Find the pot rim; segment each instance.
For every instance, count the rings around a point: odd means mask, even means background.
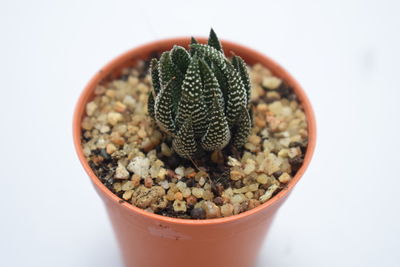
[[[291,192],[293,188],[304,174],[310,163],[315,149],[316,141],[316,121],[312,106],[306,94],[298,82],[282,67],[272,59],[257,51],[232,41],[221,40],[222,45],[232,48],[229,50],[236,50],[259,59],[260,64],[265,65],[261,61],[268,62],[268,67],[274,74],[279,73],[277,76],[285,76],[283,79],[289,83],[299,98],[304,110],[307,119],[308,127],[308,144],[307,149],[302,166],[291,180],[288,185],[277,194],[266,202],[257,207],[239,214],[221,218],[196,220],[194,219],[185,219],[173,218],[152,213],[136,207],[125,201],[120,204],[120,198],[112,192],[103,184],[90,167],[83,153],[81,142],[81,121],[85,112],[85,108],[89,97],[96,86],[104,77],[104,73],[108,73],[127,59],[147,48],[168,45],[190,41],[190,37],[175,37],[149,42],[133,48],[114,58],[96,73],[84,88],[75,107],[73,118],[73,140],[76,152],[83,167],[93,183],[110,201],[114,202],[122,207],[145,217],[156,221],[174,224],[193,225],[212,225],[238,221],[252,215],[257,213],[274,205]],[[206,43],[208,38],[200,37],[195,38],[202,43]]]

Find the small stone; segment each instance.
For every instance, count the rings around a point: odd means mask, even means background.
[[[248,203],[248,208],[249,210],[259,206],[261,205],[260,201],[255,199],[250,199]]]
[[[185,188],[180,192],[182,192],[182,196],[185,198],[189,197],[191,194],[191,189],[189,188]]]
[[[163,180],[159,182],[160,186],[167,190],[167,188],[168,190],[170,186],[169,185],[169,184],[167,180]]]
[[[195,205],[197,202],[196,196],[195,198],[193,195],[189,195],[186,199],[187,204],[191,206]]]
[[[119,122],[123,120],[123,118],[121,114],[117,112],[110,112],[109,114],[108,112],[107,118],[108,122],[112,125],[114,126]]]
[[[293,158],[297,156],[301,155],[301,149],[298,147],[291,147],[293,148],[289,148],[288,155],[291,158]]]
[[[164,168],[160,168],[158,173],[157,178],[161,179],[159,180],[164,180],[167,173],[167,170]]]
[[[224,217],[232,216],[233,214],[233,210],[234,208],[232,204],[228,203],[221,206],[221,215]]]
[[[133,183],[131,182],[133,181],[131,181],[127,180],[129,181],[124,181],[122,184],[121,190],[122,189],[124,191],[132,190],[134,187]]]
[[[204,209],[206,214],[206,218],[209,219],[221,217],[221,215],[220,208],[212,202],[210,201],[205,201],[203,204],[203,209]]]
[[[205,186],[204,185],[206,181],[204,177],[201,177],[199,181],[199,185],[201,186]]]
[[[139,175],[135,174],[133,174],[131,178],[131,180],[133,184],[134,187],[138,187],[140,184],[141,179]]]
[[[279,186],[275,184],[274,184],[272,185],[271,185],[265,193],[265,194],[260,197],[259,200],[262,203],[264,203],[271,198],[273,193],[279,188]]]
[[[174,195],[174,199],[177,200],[183,200],[183,194],[180,192],[176,192]]]
[[[106,152],[111,155],[113,153],[117,150],[117,149],[114,144],[112,144],[110,143],[106,145]]]
[[[234,158],[230,156],[228,158],[228,165],[232,167],[241,167],[241,162],[235,158]]]
[[[185,171],[184,167],[181,166],[175,169],[175,173],[180,177],[183,177],[184,175],[184,171]]]
[[[268,176],[265,174],[261,174],[257,176],[256,181],[261,184],[266,184],[268,181]]]
[[[146,131],[142,128],[140,128],[137,134],[138,134],[139,137],[143,139],[143,138],[147,137],[147,135]]]
[[[214,194],[210,191],[206,190],[207,191],[204,191],[202,198],[205,200],[212,200],[214,198]]]
[[[287,183],[291,180],[291,176],[287,173],[285,172],[280,176],[278,177],[280,178],[278,178],[281,183]]]
[[[153,186],[153,181],[151,177],[146,177],[144,181],[144,183],[145,187],[150,188]]]
[[[262,81],[262,85],[267,88],[273,90],[277,89],[281,84],[282,82],[282,80],[274,76],[269,76],[271,77],[264,77]]]
[[[148,176],[149,174],[150,160],[141,156],[137,156],[139,157],[136,157],[128,164],[127,169],[135,174],[137,174],[142,178],[144,178]]]
[[[177,200],[175,200],[173,204],[173,208],[175,212],[186,212],[187,208],[186,203],[185,201]]]
[[[240,194],[236,194],[231,198],[231,202],[232,204],[239,203],[243,202],[245,199],[244,195]]]
[[[97,105],[94,101],[89,102],[86,106],[86,112],[88,116],[93,116],[95,111],[96,111],[98,106]]]
[[[232,170],[230,173],[230,179],[234,181],[237,181],[243,178],[244,177],[244,173],[239,171]]]
[[[181,181],[179,181],[176,185],[176,186],[178,189],[178,190],[182,192],[183,190],[187,188],[187,187],[186,183],[185,183]]]
[[[194,219],[205,219],[206,217],[206,213],[204,209],[199,207],[200,208],[196,208],[192,209],[191,213],[191,217]]]
[[[224,199],[223,198],[218,196],[219,197],[214,198],[214,200],[213,200],[215,204],[220,206],[221,205],[224,203]]]
[[[248,199],[252,199],[254,195],[253,193],[249,191],[250,192],[245,193],[245,197]]]
[[[123,199],[128,201],[129,200],[131,199],[134,191],[132,190],[128,190],[126,191],[125,191],[122,197]]]
[[[258,104],[256,108],[258,112],[262,113],[267,111],[268,109],[268,108],[267,104],[263,103],[259,103],[261,104]]]
[[[261,137],[258,136],[253,134],[254,135],[252,135],[248,138],[249,142],[255,146],[258,146],[261,142]]]
[[[121,183],[118,182],[113,184],[113,188],[116,193],[120,192],[122,190],[122,186]]]
[[[193,195],[197,198],[201,198],[203,197],[204,189],[202,188],[198,188],[194,187],[196,188],[192,188],[192,195]]]
[[[250,184],[248,187],[248,190],[252,192],[257,191],[259,186],[260,185],[256,183],[252,183],[254,184]]]
[[[248,175],[254,171],[255,171],[255,167],[256,168],[254,160],[247,160],[244,170],[244,172],[247,176]]]
[[[163,143],[161,145],[161,152],[164,156],[168,157],[172,156],[173,152],[172,151],[168,146],[167,144]]]
[[[114,110],[118,112],[122,112],[121,113],[125,111],[126,109],[126,105],[119,101],[118,101],[116,102],[115,102],[114,106]]]
[[[118,167],[116,168],[116,172],[114,177],[117,179],[128,179],[129,175],[129,173],[126,169],[122,164],[118,163]]]

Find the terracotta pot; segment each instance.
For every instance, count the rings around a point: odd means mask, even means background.
[[[243,58],[248,64],[261,63],[272,71],[275,75],[284,79],[289,85],[293,87],[303,106],[308,120],[309,142],[303,165],[285,189],[261,206],[237,215],[225,218],[202,220],[189,220],[170,218],[150,213],[122,201],[102,184],[89,166],[84,156],[81,144],[81,121],[85,113],[85,105],[93,98],[96,85],[119,76],[122,67],[134,66],[138,59],[146,59],[156,52],[160,52],[171,49],[175,44],[187,47],[191,38],[176,38],[153,42],[128,51],[110,62],[92,78],[82,93],[76,107],[73,123],[73,135],[75,147],[79,158],[86,172],[89,176],[97,192],[104,202],[115,232],[126,266],[147,267],[173,266],[178,267],[184,266],[233,267],[240,267],[253,266],[260,248],[277,211],[285,201],[295,185],[303,175],[311,160],[316,142],[316,128],[314,115],[311,105],[302,88],[288,72],[268,57],[246,47],[227,41],[222,41],[226,54],[232,51]],[[197,38],[200,42],[205,43],[206,38]]]

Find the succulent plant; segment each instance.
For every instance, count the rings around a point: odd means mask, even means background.
[[[229,61],[225,56],[221,44],[212,28],[207,44],[200,44],[193,37],[190,46],[190,52],[180,46],[175,46],[169,51],[163,52],[159,60],[152,59],[150,67],[153,89],[149,96],[148,103],[149,114],[163,131],[172,136],[172,144],[174,149],[181,157],[190,158],[200,155],[205,151],[221,150],[229,144],[236,149],[240,149],[246,142],[252,125],[252,119],[249,100],[251,88],[247,67],[243,59],[235,55]]]

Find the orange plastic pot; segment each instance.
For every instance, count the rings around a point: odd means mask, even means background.
[[[262,243],[278,210],[287,198],[289,194],[303,175],[311,160],[316,142],[316,128],[314,115],[310,102],[298,82],[283,68],[266,56],[246,47],[230,42],[222,41],[225,53],[230,54],[232,52],[242,57],[249,64],[260,63],[268,68],[277,76],[282,78],[292,87],[303,105],[308,122],[309,142],[303,165],[285,189],[261,206],[237,215],[225,218],[202,220],[189,220],[170,218],[150,213],[122,201],[102,184],[89,166],[84,156],[81,144],[81,121],[85,114],[85,105],[93,98],[96,85],[119,76],[123,67],[134,66],[139,59],[148,59],[155,52],[160,52],[171,49],[175,44],[187,47],[191,38],[176,38],[152,42],[131,50],[114,59],[97,73],[90,81],[82,93],[76,107],[73,123],[73,135],[75,147],[79,158],[84,168],[105,205],[113,226],[126,266],[143,267],[153,267],[168,266],[181,267],[185,266],[200,267],[245,267],[254,265]],[[201,42],[206,42],[206,38],[197,38]]]

